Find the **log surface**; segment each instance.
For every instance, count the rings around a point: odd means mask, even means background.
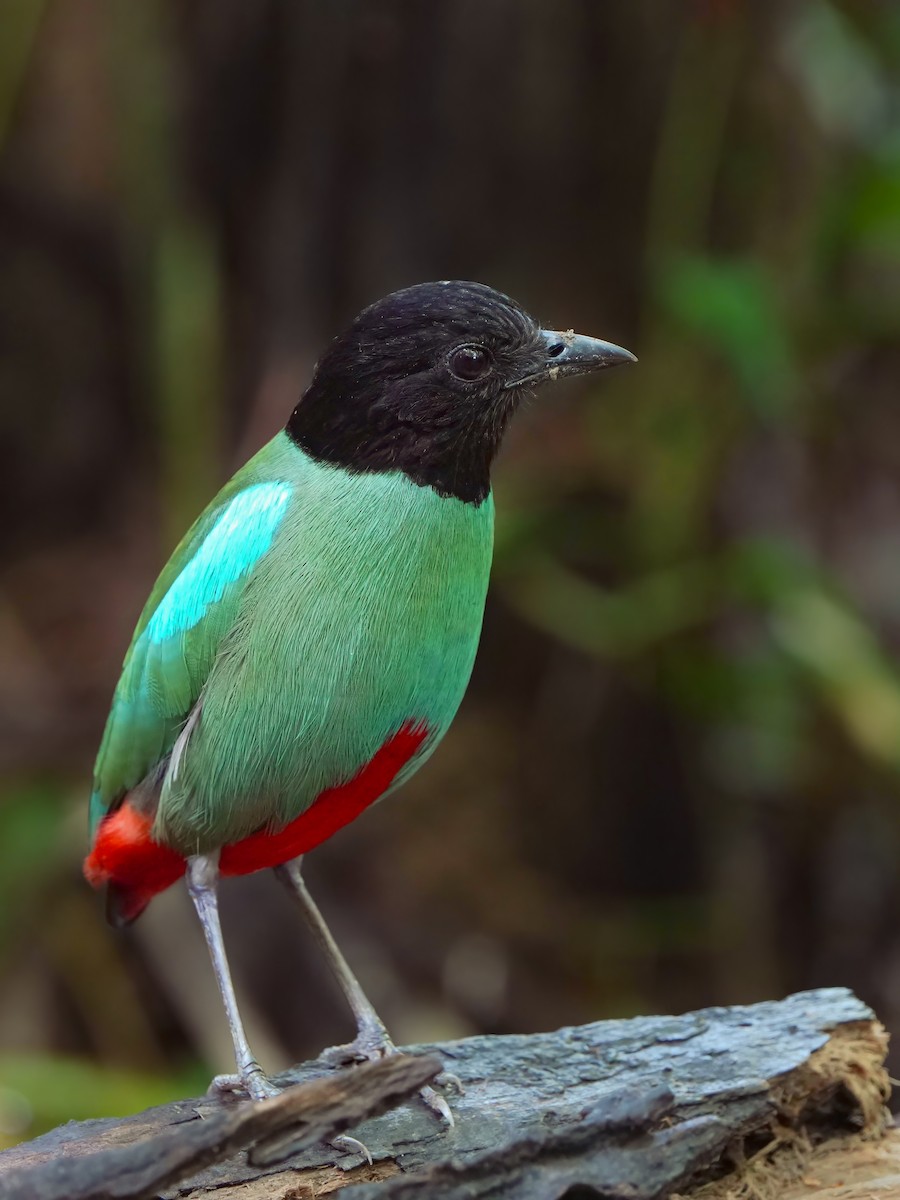
[[[787,1183],[802,1180],[816,1146],[880,1137],[886,1125],[886,1035],[868,1008],[845,989],[824,989],[752,1006],[713,1008],[680,1016],[604,1021],[544,1034],[482,1037],[413,1049],[412,1054],[334,1073],[308,1062],[278,1078],[292,1089],[261,1104],[200,1098],[165,1106],[131,1117],[71,1123],[0,1156],[0,1199],[7,1200],[138,1200],[159,1195],[222,1200],[294,1200],[342,1190],[346,1200],[392,1200],[403,1197],[463,1200],[484,1196],[547,1200],[571,1193],[613,1200],[660,1200],[675,1193],[714,1196],[785,1195]],[[457,1124],[446,1131],[414,1095],[442,1064],[463,1082],[463,1095],[447,1093]],[[346,1130],[367,1145],[375,1163],[328,1146],[329,1139]]]

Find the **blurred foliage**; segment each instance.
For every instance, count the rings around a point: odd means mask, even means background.
[[[60,1119],[139,1107],[196,1085],[206,1065],[229,1065],[202,947],[175,895],[159,901],[124,940],[108,933],[78,874],[87,773],[129,630],[165,553],[220,480],[285,419],[324,340],[369,299],[416,279],[468,275],[507,289],[548,320],[629,344],[640,367],[540,403],[517,424],[497,473],[499,527],[495,582],[473,686],[457,725],[430,766],[393,801],[316,854],[309,869],[337,934],[400,1038],[543,1027],[613,1014],[752,999],[825,983],[854,985],[890,1025],[897,1016],[900,756],[900,73],[900,7],[886,0],[693,0],[688,4],[443,0],[421,7],[398,0],[162,0],[128,6],[77,0],[13,0],[0,46],[0,397],[20,449],[0,485],[15,520],[4,524],[0,627],[3,787],[0,799],[0,1137],[24,1136]],[[285,954],[291,934],[275,890],[255,878],[226,894],[226,932],[270,1066],[346,1036],[347,1022],[309,946]]]
[[[0,1077],[4,1081],[0,1089],[0,1150],[15,1144],[23,1133],[33,1136],[71,1120],[81,1120],[106,1116],[124,1116],[149,1106],[164,1104],[202,1091],[209,1081],[200,1069],[158,1079],[137,1073],[91,1065],[81,1060],[67,1059],[59,1055],[33,1056],[0,1054]]]
[[[58,839],[58,833],[61,817],[61,807],[58,789],[35,783],[7,792],[0,812],[0,842],[4,849],[4,868],[0,882],[0,947],[11,941],[17,932],[21,915],[20,906],[26,908],[39,896],[59,868],[52,850]]]

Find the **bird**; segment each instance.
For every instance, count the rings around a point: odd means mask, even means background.
[[[163,569],[141,613],[115,691],[94,769],[86,879],[106,892],[108,919],[127,926],[156,895],[183,878],[202,926],[234,1045],[237,1074],[217,1076],[210,1087],[260,1101],[278,1092],[248,1045],[231,979],[216,902],[218,878],[272,869],[297,903],[338,982],[358,1026],[355,1041],[322,1053],[332,1067],[395,1053],[389,1033],[343,957],[301,876],[302,857],[408,779],[428,759],[446,733],[467,688],[479,641],[492,557],[494,519],[491,468],[510,419],[534,386],[635,361],[629,350],[597,338],[544,328],[510,297],[481,283],[453,280],[410,285],[369,305],[326,347],[284,428],[235,473],[193,523]],[[443,1095],[429,1087],[419,1094],[450,1125],[453,1119]]]

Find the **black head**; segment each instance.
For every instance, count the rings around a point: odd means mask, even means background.
[[[311,383],[288,421],[287,433],[312,457],[357,472],[403,471],[413,482],[467,502],[480,503],[490,491],[490,467],[507,424],[526,388],[561,374],[579,373],[634,359],[630,353],[612,344],[567,333],[544,330],[510,298],[488,287],[471,282],[451,281],[417,285],[391,294],[364,310],[344,333],[336,337],[318,363]]]

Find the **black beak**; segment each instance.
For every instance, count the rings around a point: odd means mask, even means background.
[[[538,334],[546,349],[546,359],[541,368],[506,386],[514,387],[567,375],[583,374],[631,362],[637,362],[636,356],[626,349],[615,344],[569,331],[542,330]]]

